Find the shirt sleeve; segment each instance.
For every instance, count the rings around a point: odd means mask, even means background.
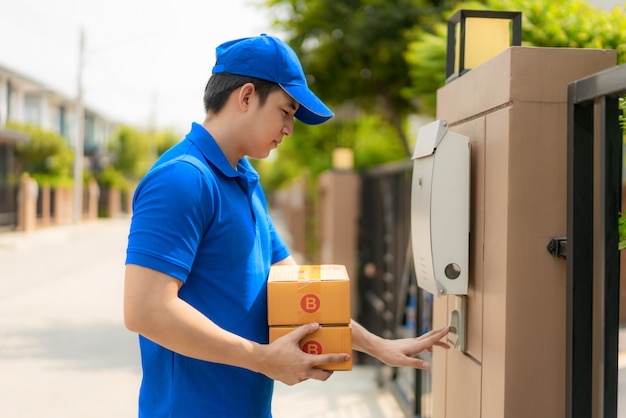
[[[133,201],[133,212],[128,242],[126,264],[135,264],[159,271],[185,282],[191,270],[199,245],[213,212],[212,199],[208,183],[198,168],[183,160],[177,160],[159,167],[148,173],[140,183],[135,193]]]
[[[290,255],[290,252],[285,242],[275,227],[272,218],[268,215],[268,222],[270,226],[270,231],[272,246],[272,256],[271,265],[284,259]]]

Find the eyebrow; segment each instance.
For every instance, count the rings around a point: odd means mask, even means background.
[[[297,107],[297,102],[293,99],[291,97],[288,101],[288,105],[295,111],[297,110],[298,106]]]

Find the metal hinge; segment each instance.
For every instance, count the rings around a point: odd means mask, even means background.
[[[566,257],[567,241],[567,237],[556,237],[551,239],[547,246],[547,250],[555,257],[559,257],[565,259]]]

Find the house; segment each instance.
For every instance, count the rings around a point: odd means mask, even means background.
[[[9,121],[24,124],[32,124],[59,134],[66,139],[70,146],[74,146],[76,135],[76,100],[49,88],[40,82],[0,64],[0,228],[13,228],[16,222],[16,201],[19,171],[14,161],[13,152],[15,145],[20,141],[28,141],[28,136],[6,128]],[[106,143],[117,127],[117,123],[105,117],[89,107],[84,107],[84,140],[85,168],[93,168],[99,165],[99,158],[106,153]]]

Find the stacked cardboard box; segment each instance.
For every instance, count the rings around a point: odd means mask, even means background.
[[[350,284],[346,268],[342,265],[281,265],[271,267],[268,283],[268,322],[270,326],[270,343],[301,325],[316,322],[320,324],[320,328],[300,341],[300,347],[306,352],[313,354],[340,353],[351,353],[352,339],[350,323]],[[352,363],[351,359],[344,362],[328,364],[319,367],[328,370],[351,370]]]

